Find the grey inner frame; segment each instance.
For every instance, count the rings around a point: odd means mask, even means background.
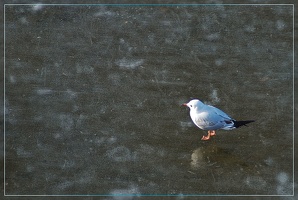
[[[148,6],[76,5],[5,5],[5,195],[186,195],[293,195],[293,5],[244,5]],[[210,142],[199,140],[207,132],[199,129],[191,122],[188,109],[179,105],[195,97],[221,109],[237,120],[257,120],[247,126],[230,131],[219,130]]]

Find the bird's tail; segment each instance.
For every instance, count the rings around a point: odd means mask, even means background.
[[[239,128],[237,127],[246,126],[246,124],[256,121],[254,120],[248,120],[246,121],[234,121],[234,127]]]

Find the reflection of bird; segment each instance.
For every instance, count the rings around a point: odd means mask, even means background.
[[[199,149],[194,150],[192,154],[191,155],[191,160],[192,160],[190,164],[191,164],[192,168],[196,169],[198,168],[206,165],[206,163],[204,159],[204,155],[203,157],[204,152],[202,148],[197,148]]]
[[[209,140],[211,136],[212,136],[216,135],[215,130],[222,129],[227,130],[231,130],[247,124],[253,122],[254,122],[254,120],[242,121],[237,121],[233,119],[225,113],[219,109],[215,107],[208,105],[204,104],[204,103],[197,99],[194,99],[189,102],[181,105],[191,108],[190,109],[190,115],[192,120],[196,126],[203,130],[208,130],[208,135],[202,137],[202,140]]]

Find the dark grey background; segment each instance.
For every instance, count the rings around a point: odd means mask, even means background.
[[[293,7],[289,5],[246,6],[242,5],[186,6],[13,6],[5,6],[5,126],[5,190],[6,195],[119,194],[152,194],[249,195],[293,195]],[[186,108],[179,106],[188,101],[192,96],[220,108],[236,119],[241,120],[256,119],[254,124],[232,131],[218,131],[217,136],[210,141],[201,141],[202,134],[207,134],[193,125]]]

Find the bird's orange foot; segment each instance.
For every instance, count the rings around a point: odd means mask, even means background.
[[[206,136],[204,136],[200,139],[203,140],[205,141],[210,139],[210,136],[208,135]]]
[[[204,136],[200,139],[203,140],[209,140],[211,136],[215,136],[216,134],[215,130],[210,130],[209,129],[208,134],[207,136]]]

